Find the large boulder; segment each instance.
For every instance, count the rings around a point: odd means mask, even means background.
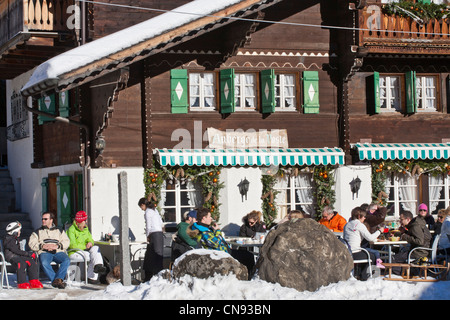
[[[227,275],[233,273],[240,280],[248,280],[248,272],[246,267],[227,253],[222,251],[203,249],[195,249],[187,252],[175,260],[172,270],[172,276],[177,279],[182,277],[187,274],[199,278],[204,279],[212,277],[216,274],[223,275]]]
[[[280,224],[276,229],[269,232],[260,252],[260,257],[256,266],[259,276],[262,280],[303,291],[314,291],[322,286],[348,279],[353,267],[353,259],[346,246],[328,229],[312,219],[305,218]]]

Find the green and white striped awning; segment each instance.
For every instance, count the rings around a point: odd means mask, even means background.
[[[450,143],[405,143],[399,144],[395,143],[389,144],[380,144],[358,143],[355,146],[361,160],[367,159],[368,160],[392,160],[397,159],[401,160],[436,159],[450,159]]]
[[[156,154],[158,160],[162,166],[182,166],[186,165],[191,166],[246,166],[295,165],[344,165],[344,152],[339,148],[313,148],[309,149],[299,148],[292,149],[201,149],[155,149],[154,153]]]

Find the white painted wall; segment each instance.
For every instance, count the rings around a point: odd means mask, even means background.
[[[352,209],[364,203],[370,204],[372,202],[371,193],[372,188],[371,183],[371,169],[370,165],[351,165],[349,166],[344,166],[340,167],[335,170],[335,178],[336,182],[335,186],[336,196],[335,209],[340,214],[348,221],[351,216]],[[358,177],[361,179],[361,187],[358,194],[353,196],[351,191],[350,182]]]
[[[262,172],[259,168],[227,168],[221,170],[221,182],[224,182],[225,186],[220,193],[220,207],[221,215],[219,223],[224,230],[228,235],[238,234],[239,228],[242,224],[242,219],[245,215],[254,210],[262,211],[262,206],[261,194],[262,192],[262,184],[261,180]],[[241,194],[239,192],[238,184],[246,178],[249,182],[249,190],[247,195],[247,199],[242,200]]]
[[[119,234],[119,173],[123,171],[127,172],[128,202],[129,227],[131,239],[138,241],[146,241],[144,213],[137,205],[140,198],[144,196],[145,190],[143,180],[143,168],[132,168],[128,167],[124,168],[118,168],[99,168],[90,170],[91,184],[91,230],[94,240],[99,240],[102,234],[111,233]]]

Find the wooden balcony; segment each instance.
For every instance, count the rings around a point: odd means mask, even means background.
[[[359,49],[361,52],[378,53],[411,54],[450,55],[450,19],[444,19],[440,20],[432,19],[421,23],[409,17],[389,16],[383,13],[381,9],[382,3],[367,3],[363,8],[358,10],[359,22]]]
[[[76,31],[74,27],[73,10],[69,6],[74,5],[74,0],[0,0],[0,79],[11,79],[33,68],[39,64],[58,54],[76,46]]]

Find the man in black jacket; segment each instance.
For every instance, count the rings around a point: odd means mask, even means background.
[[[405,211],[400,214],[400,220],[401,226],[400,230],[402,233],[401,240],[407,241],[409,245],[409,250],[405,250],[401,251],[394,256],[393,262],[398,263],[402,263],[407,262],[409,252],[417,247],[422,247],[429,248],[431,240],[431,235],[427,227],[424,218],[418,215],[415,219],[410,211]],[[411,255],[411,260],[416,260],[428,256],[428,250],[416,249]],[[400,274],[400,271],[393,268],[395,274]]]

